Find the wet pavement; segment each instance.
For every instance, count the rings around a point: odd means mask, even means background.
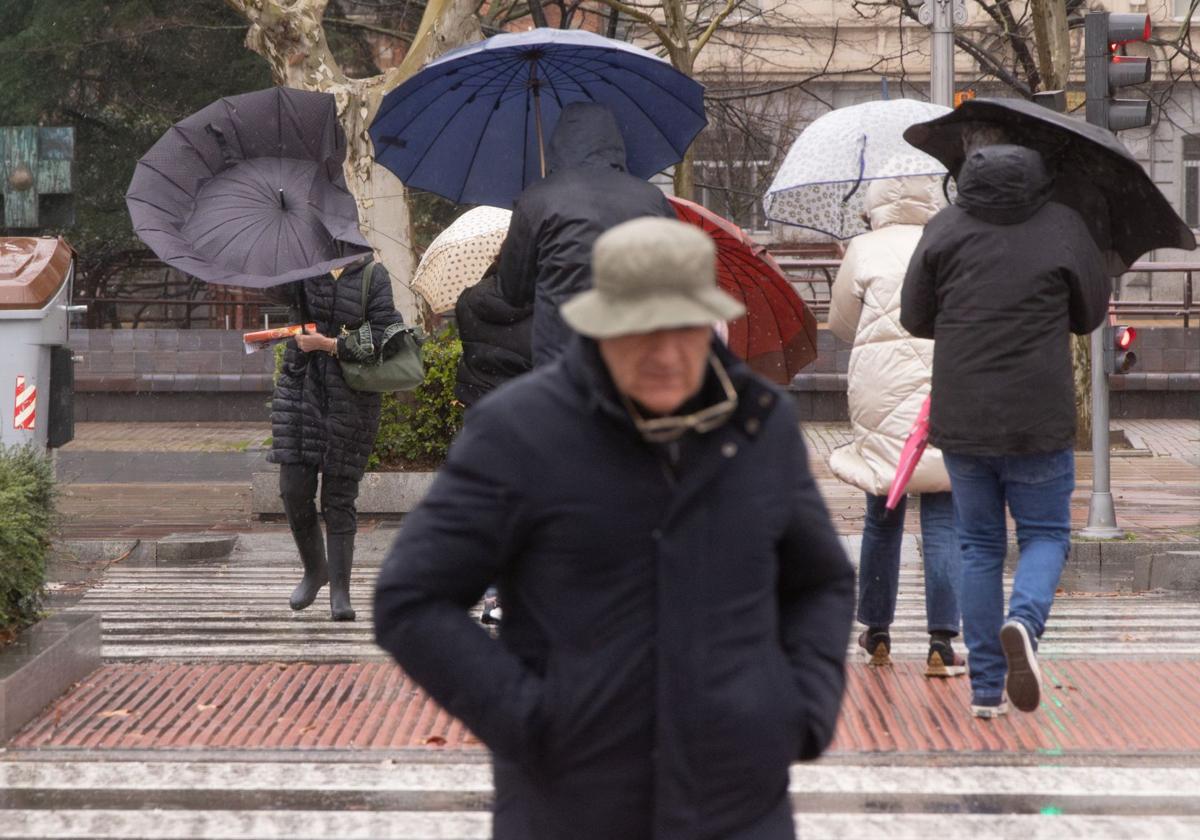
[[[241,424],[80,424],[77,441],[59,454],[66,535],[156,537],[167,533],[217,530],[241,533],[238,549],[227,560],[171,567],[113,565],[94,586],[73,596],[71,609],[102,614],[104,664],[24,729],[0,754],[0,837],[205,837],[484,838],[490,836],[491,778],[486,750],[384,658],[371,639],[370,596],[373,578],[395,534],[395,523],[364,521],[353,585],[359,622],[329,623],[322,598],[308,611],[293,614],[285,603],[299,569],[285,527],[249,516],[248,475],[261,467],[266,428]],[[915,515],[904,547],[892,669],[869,669],[855,656],[839,728],[830,752],[817,763],[794,767],[790,792],[800,837],[811,838],[1189,838],[1200,836],[1200,599],[1196,594],[1061,593],[1041,649],[1047,686],[1039,710],[984,722],[969,717],[967,680],[931,681],[922,676],[926,639]],[[1140,454],[1112,459],[1119,520],[1140,536],[1195,543],[1200,526],[1200,423],[1142,420],[1126,431]],[[805,425],[816,477],[853,557],[857,555],[863,494],[836,481],[824,465],[825,455],[849,436],[846,424]],[[1075,506],[1086,517],[1088,458],[1082,457]]]

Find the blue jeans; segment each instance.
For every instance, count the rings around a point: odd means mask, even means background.
[[[998,700],[1004,692],[1006,665],[998,634],[1005,620],[1003,572],[1007,549],[1006,504],[1015,523],[1020,556],[1006,617],[1023,622],[1034,640],[1041,637],[1070,547],[1070,500],[1074,484],[1074,456],[1071,448],[1048,453],[1001,456],[971,456],[943,452],[945,465],[950,475],[963,558],[962,592],[964,637],[969,653],[970,678],[975,700],[986,702]]]
[[[860,558],[858,620],[871,628],[887,628],[893,623],[898,590],[901,546],[907,501],[903,497],[894,511],[886,510],[886,497],[868,494]],[[957,635],[960,623],[959,594],[961,571],[960,551],[955,530],[953,505],[950,493],[926,493],[920,495],[920,513],[923,548],[926,611],[928,632],[942,632]]]

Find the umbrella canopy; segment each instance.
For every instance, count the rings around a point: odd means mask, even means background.
[[[903,139],[906,127],[950,112],[945,106],[908,99],[869,102],[832,111],[811,122],[794,142],[764,199],[766,215],[772,221],[815,230],[845,240],[869,230],[863,219],[865,187],[863,181],[895,177],[945,174],[946,167],[930,156],[916,150]]]
[[[1056,176],[1054,199],[1079,211],[1108,260],[1111,273],[1121,273],[1145,252],[1162,247],[1190,250],[1196,247],[1194,235],[1129,151],[1111,132],[1026,100],[970,99],[947,116],[911,126],[904,134],[907,141],[937,158],[956,174],[965,157],[962,133],[965,128],[983,123],[1002,127],[1011,142],[1039,150]]]
[[[386,95],[370,128],[378,162],[393,172],[409,187],[427,190],[457,202],[509,207],[524,187],[542,177],[543,139],[552,132],[563,106],[578,101],[603,103],[613,111],[625,139],[628,171],[644,179],[679,161],[695,136],[706,124],[702,86],[644,49],[584,31],[540,28],[520,33],[506,33],[447,53]]]
[[[512,213],[508,210],[493,207],[481,206],[466,212],[441,232],[427,248],[413,276],[411,286],[428,304],[435,314],[444,314],[453,311],[462,291],[478,282],[495,259],[507,234]]]
[[[172,127],[138,163],[125,200],[137,235],[165,262],[194,277],[212,283],[261,288],[310,277],[361,259],[371,249],[358,230],[356,203],[345,187],[342,166],[347,148],[332,95],[286,88],[273,88],[219,100]]]
[[[791,285],[786,275],[762,245],[755,242],[736,225],[700,205],[671,196],[670,201],[679,219],[699,227],[712,237],[717,247],[717,280],[720,287],[746,306],[746,315],[729,324],[727,345],[757,373],[781,385],[788,385],[798,371],[816,359],[817,326],[815,317]]]

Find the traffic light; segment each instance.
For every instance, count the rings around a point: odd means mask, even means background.
[[[1110,325],[1105,327],[1106,334],[1104,348],[1106,360],[1106,370],[1110,373],[1126,373],[1136,364],[1137,358],[1132,349],[1136,339],[1136,331],[1133,327],[1122,325]]]
[[[1151,34],[1150,15],[1101,12],[1088,12],[1085,17],[1085,57],[1086,117],[1088,122],[1115,131],[1142,127],[1151,123],[1150,101],[1112,98],[1119,88],[1148,83],[1152,74],[1148,57],[1128,56],[1124,54],[1124,44],[1147,40]]]

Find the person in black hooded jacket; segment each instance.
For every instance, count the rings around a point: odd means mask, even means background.
[[[508,234],[502,246],[499,261],[499,289],[512,306],[534,305],[532,344],[534,366],[545,364],[561,355],[573,333],[559,314],[559,306],[572,296],[591,287],[591,247],[599,235],[615,225],[642,216],[676,217],[662,190],[627,172],[624,140],[612,111],[600,103],[571,103],[563,109],[547,148],[547,177],[527,187],[516,201]]]
[[[1070,498],[1074,485],[1073,445],[1076,425],[1070,334],[1087,334],[1102,324],[1111,289],[1102,255],[1077,211],[1050,200],[1055,184],[1039,152],[1020,146],[995,143],[970,151],[957,176],[957,202],[929,222],[909,265],[902,291],[901,324],[916,337],[935,339],[929,443],[941,448],[949,475],[963,557],[962,608],[975,715],[990,718],[1007,711],[1007,699],[1023,711],[1036,710],[1040,701],[1040,676],[1035,655],[1037,639],[1042,635],[1070,544]],[[1021,554],[1005,621],[1002,575],[1007,544],[1005,504],[1015,521]]]
[[[455,317],[463,350],[459,361],[454,392],[457,399],[469,408],[487,393],[507,381],[532,369],[531,341],[533,305],[513,306],[500,294],[493,264],[478,283],[463,290],[455,304]]]

